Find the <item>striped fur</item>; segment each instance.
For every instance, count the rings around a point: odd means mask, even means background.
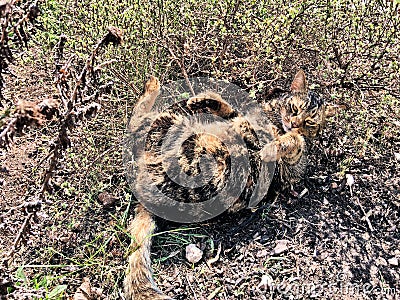
[[[271,188],[275,194],[284,188],[289,187],[301,178],[306,165],[307,143],[310,139],[320,134],[325,124],[325,105],[321,98],[315,93],[308,91],[304,73],[300,70],[293,81],[290,92],[276,92],[272,98],[262,104],[265,113],[271,122],[271,126],[263,129],[265,134],[271,137],[272,142],[266,145],[262,145],[250,123],[217,94],[209,92],[175,103],[152,119],[151,109],[159,93],[160,87],[157,78],[153,77],[146,83],[144,92],[135,109],[136,118],[131,120],[130,128],[138,138],[146,136],[145,154],[139,153],[137,157],[139,180],[141,175],[141,170],[146,170],[145,176],[150,176],[153,184],[164,193],[180,203],[196,203],[206,201],[221,190],[229,177],[231,160],[244,151],[243,144],[236,143],[237,136],[242,138],[248,153],[250,170],[246,179],[244,170],[235,170],[235,177],[247,183],[237,200],[231,204],[229,210],[233,212],[247,207],[249,199],[259,179],[261,161],[277,161],[277,166]],[[131,252],[127,274],[124,283],[126,300],[154,299],[171,299],[160,291],[153,280],[150,257],[151,237],[156,227],[153,215],[140,203],[136,209],[135,217],[128,229],[132,239]],[[213,156],[215,163],[210,167],[211,179],[205,186],[190,188],[178,184],[167,175],[168,163],[169,159],[176,158],[182,171],[182,176],[197,176],[200,172],[201,157],[205,155]],[[197,132],[194,124],[193,134],[187,136],[181,145],[178,157],[175,149],[161,149],[163,140],[168,134],[173,137],[170,142],[174,143],[173,138],[182,136],[181,125],[191,126],[183,116],[196,116],[202,113],[212,114],[225,122],[203,120],[209,132],[214,132],[223,137],[222,141],[214,136]],[[228,141],[233,147],[229,153],[226,145],[223,141]],[[146,187],[140,187],[145,195]],[[147,197],[152,197],[150,192]]]

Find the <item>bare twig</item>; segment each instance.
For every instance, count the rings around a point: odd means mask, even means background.
[[[33,201],[25,202],[19,205],[15,206],[11,208],[6,212],[1,215],[0,216],[0,220],[1,220],[7,215],[14,211],[22,208],[26,208],[31,209],[31,208],[40,207],[41,203],[41,201],[39,200],[35,200]]]
[[[5,147],[11,142],[15,129],[15,125],[17,121],[17,118],[10,119],[6,127],[1,131],[0,136],[0,147]]]
[[[189,80],[189,78],[185,68],[184,65],[183,61],[179,60],[176,56],[173,51],[170,47],[168,47],[168,51],[169,51],[172,57],[176,62],[180,68],[183,75],[185,79],[186,83],[188,86],[192,94],[192,96],[195,96],[195,93],[193,88]]]
[[[102,68],[108,65],[112,64],[119,61],[115,59],[110,59],[112,60],[106,61],[96,66],[94,69],[95,72],[104,69]]]
[[[198,299],[195,291],[192,286],[188,277],[187,275],[186,278],[186,279],[190,289],[192,292],[194,299],[196,300]]]
[[[0,98],[4,98],[1,93],[4,85],[4,80],[1,73],[7,73],[9,63],[13,63],[13,52],[18,52],[22,48],[19,44],[23,43],[26,47],[27,43],[27,35],[30,33],[24,28],[28,22],[34,21],[38,15],[39,11],[38,4],[38,0],[19,4],[20,1],[12,0],[14,1],[2,1],[0,8],[0,23],[2,30],[1,29],[0,46]],[[16,42],[15,40],[10,38],[11,34],[17,37],[20,43]]]
[[[374,229],[370,220],[369,219],[370,214],[371,216],[372,211],[369,211],[367,214],[364,208],[360,202],[358,198],[356,198],[357,203],[364,215],[364,217],[362,219],[366,221],[369,228],[372,233],[374,230]]]
[[[217,252],[215,257],[208,260],[207,263],[208,266],[211,267],[211,265],[219,260],[222,247],[222,243],[220,242],[218,246]]]
[[[36,212],[30,212],[25,218],[25,219],[16,237],[10,250],[6,255],[6,258],[10,261],[15,253],[16,250],[19,243],[29,224],[29,222],[32,217],[35,213]]]
[[[137,95],[141,95],[142,92],[131,82],[126,79],[120,72],[115,69],[112,69],[111,72],[122,81],[128,85]]]

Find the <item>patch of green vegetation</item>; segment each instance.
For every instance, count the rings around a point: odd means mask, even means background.
[[[319,77],[333,83],[353,82],[356,78],[370,78],[372,82],[385,72],[386,78],[398,79],[398,60],[391,59],[387,66],[378,63],[400,49],[394,42],[399,35],[394,28],[398,21],[393,14],[395,6],[389,3],[372,2],[367,5],[362,1],[350,2],[332,0],[322,4],[315,0],[288,2],[283,1],[241,2],[207,0],[202,2],[194,1],[178,2],[169,0],[160,2],[142,1],[130,1],[117,3],[109,0],[85,0],[76,2],[45,1],[41,19],[45,29],[41,43],[50,50],[54,45],[58,35],[65,34],[70,38],[66,46],[80,56],[89,51],[110,25],[122,28],[125,32],[123,48],[109,50],[106,57],[118,59],[114,72],[121,72],[128,82],[142,82],[148,74],[155,74],[168,80],[183,76],[175,58],[181,59],[189,76],[203,75],[223,78],[249,86],[270,81],[278,74],[288,79],[287,64],[297,68],[306,66],[312,73],[317,72]],[[119,90],[120,95],[128,96],[126,88]]]
[[[64,299],[64,293],[67,289],[67,285],[58,285],[54,286],[54,282],[58,281],[56,277],[40,274],[35,275],[30,281],[25,274],[23,265],[16,270],[15,274],[15,278],[20,281],[15,285],[20,286],[27,287],[31,286],[34,290],[41,291],[45,290],[45,297],[40,297],[33,295],[33,299],[42,300],[46,299],[47,300],[55,300]],[[12,293],[12,289],[7,292]]]
[[[348,172],[351,166],[354,159],[355,158],[351,156],[344,159],[340,162],[340,166],[339,167],[340,171],[338,173],[338,177],[340,178],[344,178],[346,173]]]

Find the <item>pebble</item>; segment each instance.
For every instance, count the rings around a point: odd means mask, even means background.
[[[396,159],[396,160],[400,161],[400,153],[396,153],[395,151],[394,155]]]
[[[196,263],[202,259],[203,255],[203,251],[200,249],[194,244],[190,244],[186,246],[186,258],[189,262],[194,263]]]
[[[387,266],[388,263],[387,262],[383,257],[378,257],[377,260],[378,265],[385,266]]]
[[[399,264],[398,259],[395,257],[388,259],[388,263],[393,266],[398,266]]]
[[[272,277],[268,274],[264,274],[261,279],[261,281],[258,285],[258,288],[261,288],[266,289],[273,285],[274,281]]]
[[[116,197],[111,194],[107,192],[103,192],[98,195],[98,198],[102,204],[106,207],[112,206],[118,199],[118,197]]]
[[[60,241],[64,243],[68,242],[69,241],[69,237],[67,236],[63,236],[59,238]]]
[[[349,174],[346,174],[346,184],[351,187],[354,183],[354,179],[353,175]]]

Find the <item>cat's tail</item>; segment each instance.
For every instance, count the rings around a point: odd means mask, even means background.
[[[152,214],[140,204],[136,208],[136,214],[128,229],[132,239],[131,248],[131,253],[128,259],[128,268],[124,284],[125,296],[127,300],[168,300],[166,299],[172,300],[173,299],[163,294],[158,288],[153,279],[152,274],[151,261],[150,257],[151,239],[153,233],[156,227]]]

